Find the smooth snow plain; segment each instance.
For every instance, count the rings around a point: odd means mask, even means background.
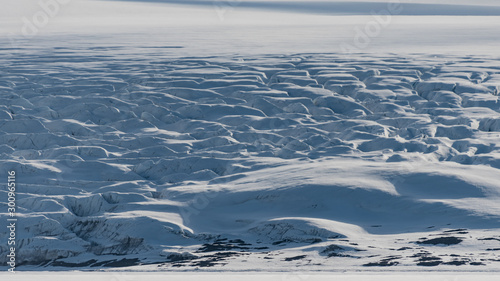
[[[500,271],[500,145],[500,68],[493,33],[500,23],[497,17],[440,18],[394,16],[391,25],[358,53],[340,53],[339,42],[352,40],[353,28],[366,24],[367,16],[331,16],[289,11],[278,13],[257,7],[232,6],[221,19],[212,7],[191,7],[184,4],[89,1],[70,1],[35,37],[21,36],[16,16],[6,17],[0,59],[0,164],[2,171],[14,169],[18,172],[19,191],[18,270],[263,271],[371,271],[383,272],[454,271],[495,272]],[[5,265],[7,244],[0,244],[0,261]],[[96,16],[90,27],[81,27],[81,21],[89,18],[89,13]],[[324,30],[339,27],[334,37],[325,36]],[[178,20],[161,18],[162,12],[172,14]],[[291,23],[298,19],[308,20],[299,26]],[[0,232],[2,242],[8,237],[6,232]],[[453,37],[440,38],[452,30]],[[267,17],[257,22],[254,16]],[[187,23],[195,16],[199,21]]]

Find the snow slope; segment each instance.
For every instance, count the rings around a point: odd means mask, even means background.
[[[261,5],[229,9],[221,19],[211,7],[200,5],[103,1],[73,1],[32,37],[21,36],[22,28],[15,13],[2,19],[2,45],[0,51],[0,170],[14,169],[18,172],[19,241],[19,270],[119,269],[180,271],[205,270],[419,271],[424,269],[499,272],[500,230],[500,157],[499,148],[500,124],[498,40],[493,34],[499,24],[498,17],[393,17],[394,22],[367,46],[353,53],[339,52],[341,42],[352,42],[354,28],[371,19],[365,15],[335,17],[313,13],[275,12]],[[7,245],[0,243],[0,262],[5,266]],[[478,6],[470,11],[496,12],[495,8]],[[256,23],[253,15],[272,16]],[[275,2],[281,5],[305,5],[298,2]],[[318,7],[344,4],[317,2]],[[7,238],[5,231],[0,233],[1,242]],[[87,27],[81,23],[92,19]]]

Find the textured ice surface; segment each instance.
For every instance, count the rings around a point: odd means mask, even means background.
[[[93,268],[127,266],[144,269],[184,270],[199,267],[222,269],[288,270],[290,266],[311,270],[357,269],[379,267],[401,270],[418,270],[422,265],[444,270],[498,270],[499,235],[500,155],[498,148],[500,116],[496,78],[500,73],[496,60],[478,57],[410,55],[406,56],[357,55],[349,58],[328,54],[299,54],[287,56],[248,56],[153,58],[147,53],[123,57],[105,46],[91,57],[63,49],[24,51],[20,56],[2,58],[2,118],[0,125],[2,170],[17,169],[19,176],[18,203],[20,207],[19,262],[27,268]]]

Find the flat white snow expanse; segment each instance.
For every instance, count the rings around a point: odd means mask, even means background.
[[[464,1],[445,1],[437,7],[423,1],[410,1],[364,46],[356,45],[356,28],[363,28],[374,19],[370,11],[385,10],[388,4],[374,1],[367,4],[337,1],[318,1],[308,5],[300,1],[235,1],[222,12],[210,1],[74,1],[62,5],[45,26],[35,26],[36,33],[29,37],[19,17],[35,15],[42,8],[23,0],[9,2],[11,14],[2,10],[0,52],[0,169],[7,179],[7,170],[17,170],[17,271],[77,270],[186,271],[360,272],[500,272],[500,52],[494,47],[499,45],[500,5],[485,0],[464,9]],[[7,218],[7,192],[2,188],[0,205],[2,221]],[[0,244],[0,265],[6,270],[8,244]],[[283,279],[279,280],[309,280],[296,275]],[[0,231],[0,241],[7,241],[9,233]],[[345,43],[356,48],[345,51]]]

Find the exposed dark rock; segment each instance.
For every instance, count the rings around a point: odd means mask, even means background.
[[[451,233],[464,232],[464,234],[468,233],[466,230],[468,229],[452,229],[454,230],[448,230],[443,232],[446,233]]]
[[[124,258],[120,260],[113,259],[115,260],[111,260],[99,262],[89,265],[92,267],[101,267],[99,266],[106,267],[125,267],[137,265],[141,264],[138,258],[129,259],[125,258]]]
[[[443,263],[442,262],[441,260],[437,260],[435,261],[419,262],[416,264],[419,266],[437,266]]]
[[[450,237],[442,237],[424,240],[422,241],[417,241],[418,244],[425,244],[436,245],[440,244],[445,245],[453,245],[461,243],[463,240],[463,239],[456,237],[452,236]]]
[[[198,258],[197,256],[193,255],[191,255],[179,253],[178,254],[174,253],[167,256],[167,259],[172,262],[184,261],[188,260],[192,260]]]
[[[399,259],[402,257],[400,256],[390,256],[383,259],[382,259],[378,262],[373,262],[362,265],[365,266],[369,266],[367,267],[376,266],[395,266],[399,264],[399,262],[393,260]]]
[[[459,266],[464,265],[468,263],[468,260],[454,260],[452,261],[443,263],[443,264],[448,265],[452,265]]]
[[[481,238],[477,240],[484,241],[491,241],[493,240],[500,241],[500,238],[496,238],[491,237],[487,238]]]
[[[281,240],[273,242],[272,245],[278,245],[292,242],[294,241],[287,239],[283,239],[285,240]]]
[[[215,242],[211,244],[203,244],[203,246],[196,252],[212,252],[217,251],[246,250],[250,249],[249,247],[245,247],[223,242]]]
[[[92,259],[85,262],[77,263],[73,263],[61,261],[57,261],[57,260],[49,264],[52,266],[59,267],[86,267],[91,265],[97,262],[97,260],[93,259]]]
[[[242,240],[240,239],[236,239],[234,240],[229,240],[229,243],[239,244],[237,245],[241,246],[251,246],[251,244],[246,243]]]
[[[307,256],[305,255],[302,255],[298,256],[285,258],[285,261],[291,261],[303,259]]]

